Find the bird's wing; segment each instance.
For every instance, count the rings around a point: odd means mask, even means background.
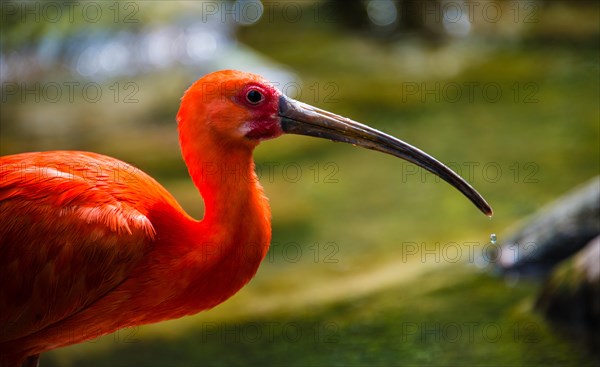
[[[104,156],[62,152],[54,155],[46,153],[30,153],[0,158],[0,342],[18,339],[59,321],[83,309],[123,282],[131,270],[150,248],[155,235],[152,223],[129,196],[120,197],[120,193],[131,189],[125,177],[146,179],[147,175],[136,177],[129,165]],[[107,166],[106,160],[120,163],[111,168]],[[115,171],[123,177],[115,180]]]

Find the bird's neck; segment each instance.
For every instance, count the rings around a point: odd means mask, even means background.
[[[206,302],[206,294],[212,294],[216,296],[205,307],[212,307],[234,294],[254,276],[269,247],[271,236],[270,208],[255,174],[251,148],[229,147],[210,141],[204,141],[201,146],[187,146],[182,143],[182,152],[192,178],[202,195],[205,205],[205,216],[198,224],[194,237],[196,253],[195,258],[200,259],[195,267],[200,272],[210,275],[214,280],[207,282],[207,277],[202,280],[204,284],[196,284],[194,290],[202,300]],[[213,286],[217,289],[204,289]]]
[[[204,145],[202,151],[184,155],[191,178],[203,197],[205,208],[203,222],[214,228],[219,227],[227,227],[242,228],[250,226],[253,220],[260,219],[265,216],[270,219],[270,210],[269,206],[255,172],[255,167],[252,155],[252,150],[246,148],[228,149],[215,145],[209,149]],[[243,227],[236,227],[239,223]]]

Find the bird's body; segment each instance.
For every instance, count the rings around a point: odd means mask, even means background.
[[[252,152],[259,142],[286,133],[309,135],[353,143],[408,159],[439,175],[462,191],[484,212],[491,215],[491,208],[469,185],[436,160],[408,144],[352,121],[289,99],[256,75],[233,71],[222,71],[200,78],[185,94],[177,117],[182,153],[191,177],[204,199],[205,213],[201,221],[191,218],[162,186],[145,173],[117,159],[89,152],[61,151],[27,153],[0,157],[0,366],[35,364],[40,353],[55,348],[85,341],[120,329],[184,316],[214,307],[234,294],[253,277],[268,249],[271,236],[270,210],[254,171]]]
[[[214,199],[231,203],[227,222],[209,223],[189,217],[166,190],[148,175],[128,164],[106,156],[85,152],[57,151],[1,157],[0,192],[0,235],[1,239],[0,277],[6,284],[0,288],[0,352],[6,357],[14,353],[14,359],[97,337],[121,328],[175,318],[213,307],[239,290],[255,273],[268,248],[270,237],[270,217],[267,203],[256,180],[254,185],[235,185],[218,192],[226,195]]]

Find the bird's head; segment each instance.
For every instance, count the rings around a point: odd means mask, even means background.
[[[296,134],[328,139],[333,141],[344,142],[393,155],[413,163],[437,175],[455,187],[474,203],[485,215],[492,216],[492,209],[482,196],[468,183],[449,168],[426,153],[398,139],[367,126],[349,119],[286,97],[268,81],[257,75],[233,70],[223,70],[206,75],[194,83],[184,95],[177,118],[183,147],[185,138],[203,142],[208,135],[212,141],[222,146],[234,147],[251,150],[262,141],[278,137],[283,134]]]
[[[232,144],[238,147],[255,147],[260,141],[277,137],[283,133],[279,111],[279,99],[282,94],[267,81],[258,75],[232,70],[223,70],[206,75],[193,84],[184,95],[178,116],[180,129],[187,129],[187,135],[198,137],[207,133],[224,145]]]

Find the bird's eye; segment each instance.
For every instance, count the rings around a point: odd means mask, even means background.
[[[251,89],[253,90],[248,91],[246,95],[246,98],[249,103],[253,104],[257,104],[261,102],[264,98],[263,94],[257,90],[255,89]]]

